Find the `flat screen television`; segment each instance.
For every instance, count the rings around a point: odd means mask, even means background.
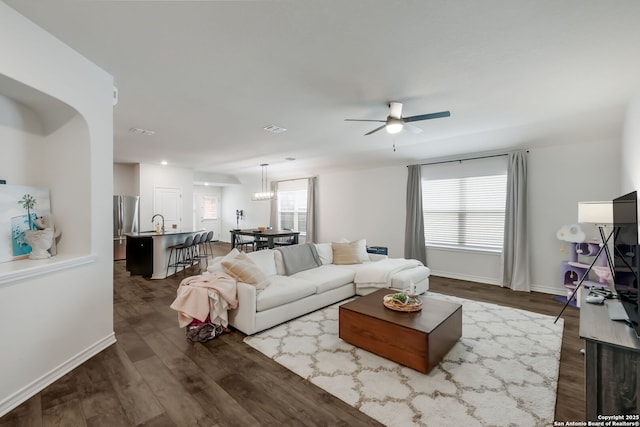
[[[640,248],[638,238],[638,213],[637,192],[635,191],[613,199],[614,245],[613,258],[615,275],[614,282],[615,291],[629,318],[630,323],[635,330],[637,335],[640,336],[638,297],[638,276],[640,269]]]

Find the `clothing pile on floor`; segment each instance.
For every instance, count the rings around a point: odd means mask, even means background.
[[[188,339],[195,342],[205,342],[215,338],[227,331],[228,321],[227,310],[236,308],[238,303],[237,298],[237,287],[236,280],[224,272],[213,272],[185,278],[180,284],[177,290],[177,296],[170,307],[178,312],[178,325],[185,328]]]
[[[187,338],[191,341],[196,342],[206,342],[228,331],[228,329],[220,324],[216,324],[212,323],[208,315],[204,322],[194,319],[185,329]]]

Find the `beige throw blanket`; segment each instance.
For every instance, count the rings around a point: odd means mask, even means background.
[[[384,288],[390,286],[393,275],[403,270],[412,268],[423,265],[420,261],[411,259],[401,259],[385,259],[367,264],[367,268],[357,270],[355,276],[354,281],[357,288],[368,288],[375,287]]]
[[[227,309],[237,308],[237,285],[235,279],[223,272],[214,272],[209,274],[187,277],[181,282],[177,291],[177,296],[170,307],[178,312],[179,327],[186,327],[195,319],[203,322],[209,314],[211,322],[226,327],[228,323]]]

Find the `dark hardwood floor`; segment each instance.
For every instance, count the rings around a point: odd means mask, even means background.
[[[0,419],[0,426],[155,426],[256,426],[260,425],[323,426],[376,426],[380,424],[289,371],[243,343],[244,334],[234,330],[204,344],[189,342],[177,324],[177,314],[169,308],[183,274],[161,280],[151,280],[127,274],[123,261],[114,262],[114,327],[118,342],[63,377]],[[578,310],[569,307],[563,316],[565,320],[555,419],[564,421],[584,419],[584,362],[580,351],[582,343],[578,336]],[[535,293],[519,293],[493,286],[436,277],[431,277],[431,291],[519,308],[555,316],[563,306],[553,301],[550,295]],[[229,244],[219,243],[213,252],[224,255],[229,250]]]

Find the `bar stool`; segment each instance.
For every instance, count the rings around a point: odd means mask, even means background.
[[[208,266],[208,260],[211,255],[212,258],[213,254],[212,244],[214,232],[210,231],[201,238],[200,245],[201,251],[200,258],[205,259],[206,268]]]
[[[213,231],[208,233],[204,233],[194,238],[193,247],[193,254],[192,258],[195,264],[201,265],[201,260],[205,260],[206,269],[208,266],[208,259],[209,255],[207,251],[207,247],[206,245],[209,234],[213,235]]]
[[[188,252],[193,243],[193,236],[188,236],[183,243],[175,245],[169,246],[170,252],[168,260],[167,267],[166,276],[169,277],[169,270],[172,266],[174,269],[174,274],[178,272],[178,267],[182,266],[184,270],[188,264],[187,260],[188,258]],[[173,265],[171,262],[171,257],[175,252],[174,261]]]
[[[193,240],[188,252],[188,260],[190,263],[190,267],[200,262],[199,255],[199,246],[202,238],[202,234],[196,234],[193,238]]]

